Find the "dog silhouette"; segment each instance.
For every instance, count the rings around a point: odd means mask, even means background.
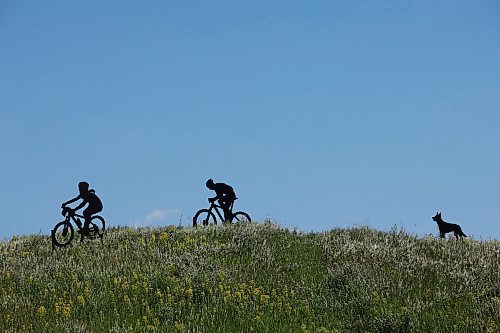
[[[456,238],[458,239],[458,237],[462,238],[463,237],[467,237],[464,233],[461,228],[458,224],[449,223],[444,221],[441,216],[440,212],[433,217],[432,218],[438,225],[439,230],[440,234],[440,238],[445,238],[445,234],[451,232],[453,232]]]

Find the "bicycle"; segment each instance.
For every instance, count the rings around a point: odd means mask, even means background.
[[[193,227],[197,227],[198,224],[205,226],[209,225],[211,223],[217,226],[217,219],[215,215],[212,211],[214,209],[220,221],[224,222],[225,220],[223,216],[219,210],[219,208],[222,209],[222,207],[214,202],[211,202],[211,205],[209,209],[201,209],[194,215],[193,220]],[[237,211],[239,212],[232,213],[232,209],[235,202],[232,203],[229,209],[231,213],[231,219],[228,223],[237,222],[244,223],[251,222],[250,216],[246,213],[242,211]]]
[[[64,207],[61,214],[66,217],[64,221],[57,223],[51,233],[52,242],[53,246],[64,247],[70,244],[74,237],[74,228],[71,221],[78,227],[78,232],[81,236],[81,242],[83,242],[85,236],[91,239],[94,239],[98,237],[102,240],[105,229],[105,222],[104,218],[98,215],[92,216],[87,231],[85,232],[82,227],[82,223],[79,218],[84,219],[84,216],[77,214],[69,207]]]

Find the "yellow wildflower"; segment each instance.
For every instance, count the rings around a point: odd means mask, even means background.
[[[47,312],[46,308],[42,305],[38,308],[37,313],[41,316],[45,316]]]
[[[72,311],[71,304],[72,303],[68,303],[64,305],[63,310],[63,314],[68,317],[70,316]]]
[[[185,326],[181,323],[177,321],[176,321],[174,325],[176,330],[181,332],[185,331]]]
[[[495,322],[491,319],[489,319],[486,328],[486,333],[489,333],[498,332],[498,327]]]
[[[77,297],[77,301],[80,305],[84,306],[86,302],[84,296],[82,295],[78,295]]]

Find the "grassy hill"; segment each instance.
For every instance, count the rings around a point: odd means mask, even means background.
[[[500,242],[491,242],[442,240],[431,238],[418,238],[400,231],[380,232],[366,228],[338,229],[322,233],[299,233],[266,223],[260,224],[221,226],[195,229],[172,227],[152,229],[113,228],[109,230],[103,243],[97,240],[81,243],[75,242],[73,247],[52,251],[48,236],[16,237],[9,241],[0,243],[0,332],[302,332],[500,332]]]

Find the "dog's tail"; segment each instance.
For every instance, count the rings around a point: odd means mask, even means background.
[[[457,233],[458,235],[463,237],[467,237],[467,236],[461,229],[460,227]]]

